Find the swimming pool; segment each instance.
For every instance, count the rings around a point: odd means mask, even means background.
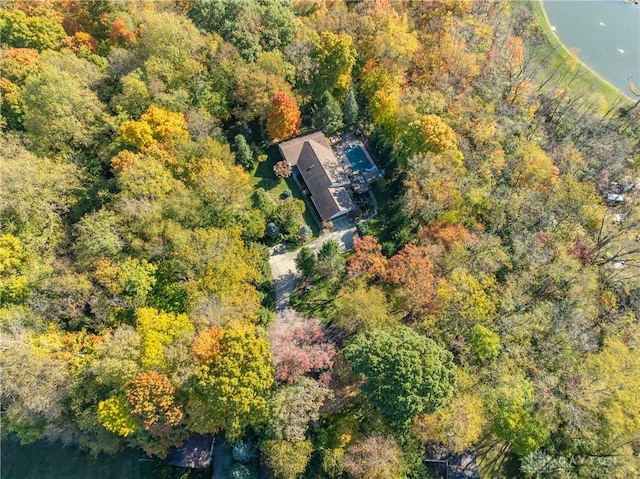
[[[344,151],[354,172],[359,172],[372,169],[373,165],[372,165],[362,147],[358,145],[349,145],[344,148]]]

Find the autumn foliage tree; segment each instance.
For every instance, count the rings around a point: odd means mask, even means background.
[[[274,476],[283,479],[296,479],[304,472],[314,447],[310,441],[306,440],[303,441],[293,442],[282,440],[268,440],[263,442],[262,447],[265,457],[265,462],[269,469],[273,472]]]
[[[343,461],[344,468],[350,475],[356,479],[393,479],[399,477],[403,468],[402,453],[397,443],[392,437],[388,437],[377,435],[373,435],[353,444],[346,449]]]
[[[139,308],[136,312],[137,329],[141,336],[142,355],[141,359],[143,367],[161,369],[165,368],[167,364],[165,352],[167,347],[174,343],[187,338],[192,334],[193,327],[188,318],[185,314],[179,314],[167,313],[150,308]]]
[[[127,144],[134,146],[140,150],[155,143],[159,142],[167,145],[174,146],[187,140],[189,136],[184,115],[181,113],[173,112],[164,108],[153,105],[151,105],[138,121],[126,121],[120,127],[120,133],[123,141]]]
[[[30,73],[38,70],[39,56],[37,50],[25,48],[12,48],[5,51],[0,61],[0,69],[2,69],[3,74],[0,80],[0,90],[3,100],[0,106],[0,112],[7,126],[12,129],[21,129],[22,125],[25,106],[21,86]]]
[[[409,302],[412,309],[418,310],[431,307],[433,302],[433,298],[435,291],[435,283],[434,266],[426,247],[417,246],[412,244],[408,244],[389,260],[385,280],[389,283],[403,286],[409,297]]]
[[[469,393],[463,393],[457,395],[450,403],[436,412],[416,417],[414,423],[413,432],[418,439],[425,442],[435,442],[443,444],[457,452],[463,452],[479,441],[487,426],[487,413],[481,398],[477,394]]]
[[[62,25],[51,19],[41,15],[27,16],[23,11],[19,10],[9,11],[4,9],[0,11],[0,28],[3,32],[3,42],[13,47],[34,48],[40,50],[58,48],[60,44],[65,36],[65,32]]]
[[[383,290],[377,285],[368,285],[364,277],[359,277],[345,282],[337,295],[335,302],[335,309],[332,315],[333,323],[341,329],[348,335],[375,327],[383,328],[397,324],[397,318],[391,314],[391,308]]]
[[[134,41],[135,39],[135,33],[131,31],[122,19],[117,19],[112,23],[108,38],[111,44],[115,46],[124,46]]]
[[[137,374],[126,386],[128,403],[132,413],[140,418],[145,429],[154,434],[161,434],[164,429],[176,426],[182,421],[184,414],[180,406],[176,404],[175,394],[176,389],[165,375],[152,371]]]
[[[329,389],[321,383],[310,378],[302,378],[293,384],[282,387],[274,396],[272,403],[272,414],[269,422],[268,434],[275,439],[282,439],[295,442],[305,440],[310,423],[317,421],[320,417],[320,412],[325,400],[329,395]]]
[[[205,362],[214,358],[220,352],[220,343],[223,333],[222,329],[214,326],[201,331],[195,336],[192,348],[193,353],[200,361]]]
[[[441,221],[437,222],[430,223],[421,231],[420,235],[427,240],[440,245],[448,249],[452,247],[455,243],[461,242],[465,243],[472,240],[472,234],[462,225],[452,224]]]
[[[273,371],[269,359],[269,347],[266,340],[258,336],[253,328],[239,327],[225,330],[220,340],[220,350],[217,355],[200,366],[195,371],[188,410],[192,429],[202,432],[212,432],[224,428],[229,438],[237,439],[248,426],[256,426],[265,422],[268,416],[268,402],[274,384]]]
[[[104,106],[93,89],[102,80],[103,75],[96,66],[86,60],[58,52],[47,50],[40,54],[39,71],[34,75],[30,75],[25,81],[24,89],[21,94],[24,104],[23,127],[38,144],[41,152],[61,151],[88,146],[103,126]]]
[[[523,456],[537,450],[545,444],[550,435],[549,427],[541,417],[535,414],[532,382],[525,378],[519,377],[517,378],[508,378],[496,391],[495,397],[493,397],[493,417],[492,428],[494,433],[502,440],[509,443],[513,452],[518,455]]]
[[[301,124],[301,118],[299,109],[295,98],[289,96],[283,92],[279,92],[273,97],[267,118],[266,131],[273,140],[279,140],[288,138],[295,135],[299,132]]]
[[[347,272],[349,276],[358,276],[364,274],[374,277],[383,277],[386,271],[388,260],[382,253],[382,248],[377,239],[369,235],[362,237],[354,237],[354,253],[349,259],[347,263]]]
[[[276,318],[269,331],[269,335],[271,346],[272,361],[275,367],[277,380],[286,383],[293,383],[306,373],[317,372],[331,368],[336,351],[335,347],[327,340],[319,321],[301,317],[295,310],[288,308],[277,313]]]
[[[445,150],[455,148],[457,143],[457,138],[453,129],[448,125],[437,115],[430,114],[422,117],[422,118],[411,123],[406,131],[405,143],[413,154],[418,153],[425,153],[430,151],[435,153],[439,153]]]
[[[106,430],[123,437],[127,437],[137,432],[141,429],[138,421],[134,418],[129,409],[126,399],[118,396],[116,396],[100,402],[98,405],[97,414],[98,421]]]
[[[323,31],[319,36],[317,43],[315,46],[314,56],[320,67],[321,75],[317,75],[314,80],[316,92],[330,91],[336,98],[343,99],[349,89],[352,80],[351,76],[353,67],[356,61],[357,52],[353,45],[353,38],[348,34],[336,34],[330,31]]]

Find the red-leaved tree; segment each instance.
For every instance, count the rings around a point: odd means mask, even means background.
[[[268,331],[271,344],[272,361],[276,370],[276,380],[285,383],[292,383],[306,373],[322,371],[331,368],[336,351],[334,345],[329,342],[319,321],[314,319],[306,319],[299,315],[295,310],[288,308],[277,313],[275,320]]]
[[[446,222],[439,221],[430,223],[422,230],[421,235],[422,238],[429,241],[443,246],[447,249],[449,249],[456,243],[461,242],[466,243],[472,240],[472,236],[464,226],[451,224]]]
[[[375,277],[383,277],[386,271],[388,260],[382,253],[382,248],[377,239],[369,235],[362,238],[354,237],[354,253],[349,259],[347,266],[347,272],[349,276],[354,277],[365,274]]]
[[[295,135],[299,132],[301,124],[301,118],[299,109],[295,98],[289,96],[283,92],[279,92],[272,99],[267,119],[266,130],[270,137],[274,140],[281,139],[285,139]]]
[[[407,244],[404,248],[394,255],[389,261],[385,279],[389,283],[403,286],[409,297],[411,309],[415,311],[432,308],[433,298],[435,291],[435,285],[434,266],[427,248],[411,244]]]

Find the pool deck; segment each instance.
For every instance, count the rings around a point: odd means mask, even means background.
[[[348,174],[357,173],[363,176],[367,183],[371,183],[382,177],[383,173],[379,168],[377,164],[369,150],[364,137],[360,137],[354,132],[350,132],[343,135],[332,147],[333,151],[343,167]],[[352,170],[350,162],[344,150],[352,146],[357,146],[361,148],[369,162],[372,168],[371,170],[367,169],[358,171]]]

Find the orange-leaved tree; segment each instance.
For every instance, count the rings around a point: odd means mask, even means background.
[[[417,311],[432,308],[435,289],[435,283],[434,266],[427,248],[410,244],[408,244],[389,260],[385,280],[389,283],[399,285],[403,287],[408,295],[410,309]]]
[[[141,420],[145,428],[153,434],[162,433],[164,429],[178,425],[182,420],[184,416],[182,409],[175,401],[175,395],[176,389],[165,375],[152,371],[137,374],[127,385],[126,390],[127,400],[132,413]]]
[[[208,361],[216,357],[220,350],[220,343],[223,333],[222,329],[214,326],[201,331],[195,336],[192,348],[193,355],[202,362]]]
[[[349,276],[358,276],[364,274],[370,275],[374,277],[380,277],[385,275],[388,260],[382,253],[382,248],[377,239],[369,235],[367,235],[362,238],[354,237],[354,254],[348,259],[347,270]]]
[[[299,132],[301,124],[301,118],[299,109],[295,98],[289,96],[283,92],[279,92],[272,99],[267,121],[266,128],[268,134],[273,140],[280,139],[284,139],[295,135]]]

